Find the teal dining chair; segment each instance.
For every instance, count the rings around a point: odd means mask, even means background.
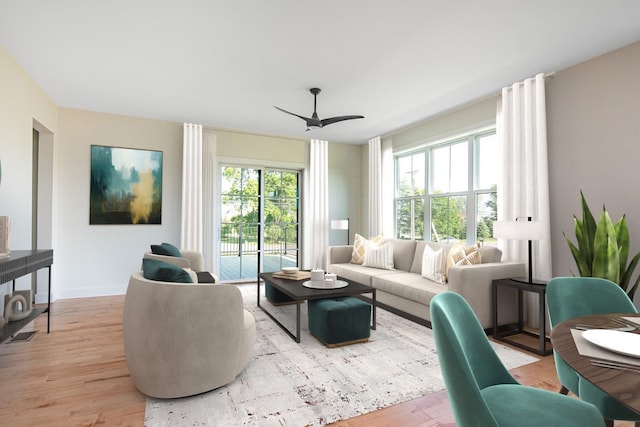
[[[569,319],[588,315],[612,313],[637,313],[637,309],[622,288],[617,284],[606,279],[590,277],[555,277],[548,282],[546,292],[548,309],[551,327]],[[635,421],[636,427],[640,427],[640,415],[625,406],[603,392],[575,371],[554,351],[554,359],[558,378],[562,386],[560,393],[567,394],[569,390],[582,400],[594,404],[603,416],[608,427],[613,427],[613,420],[620,420]]]
[[[433,297],[430,308],[432,327],[442,373],[457,425],[461,427],[476,426],[480,427],[503,426],[533,427],[544,426],[573,427],[604,426],[603,418],[594,405],[561,394],[522,385],[515,380],[500,360],[470,306],[459,294],[452,292],[445,292]]]

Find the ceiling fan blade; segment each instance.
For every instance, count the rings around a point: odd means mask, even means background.
[[[312,118],[308,118],[291,112],[285,110],[276,106],[273,107],[275,108],[282,112],[295,116],[304,120],[308,122],[313,120]]]
[[[358,115],[350,115],[348,116],[339,116],[325,119],[321,120],[322,127],[323,126],[324,126],[342,121],[356,119],[360,119],[364,118],[364,116]]]

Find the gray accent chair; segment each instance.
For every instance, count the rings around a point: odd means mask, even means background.
[[[219,284],[189,284],[153,281],[144,278],[141,271],[131,275],[124,303],[123,327],[125,358],[133,382],[137,389],[145,395],[157,398],[176,398],[194,395],[215,389],[232,382],[248,363],[253,351],[256,330],[254,317],[244,308],[242,294],[236,286]]]

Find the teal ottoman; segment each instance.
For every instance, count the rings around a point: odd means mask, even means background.
[[[276,289],[269,283],[265,283],[265,295],[268,301],[274,305],[278,306],[279,305],[284,305],[291,304],[295,303],[295,301],[277,289]]]
[[[355,297],[343,297],[308,301],[309,332],[328,347],[332,347],[368,341],[370,333],[371,305]]]

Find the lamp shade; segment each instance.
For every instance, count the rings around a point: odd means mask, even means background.
[[[334,230],[348,230],[349,228],[349,220],[347,219],[334,219],[336,220],[331,220],[331,229]]]
[[[547,238],[548,228],[545,222],[539,221],[497,221],[493,223],[493,237],[502,239],[523,240],[543,240]]]

